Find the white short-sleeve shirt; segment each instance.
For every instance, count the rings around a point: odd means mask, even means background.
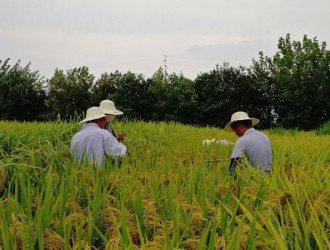
[[[255,128],[250,128],[245,132],[243,136],[239,137],[235,144],[234,149],[232,153],[231,158],[241,158],[244,152],[244,154],[251,165],[255,168],[260,169],[266,172],[270,172],[270,167],[272,163],[272,151],[270,142],[267,136],[261,132],[254,129]]]
[[[83,126],[79,132],[75,134],[71,141],[70,150],[71,156],[76,158],[76,160],[81,161],[84,155],[88,156],[88,160],[93,164],[94,162],[97,166],[101,167],[105,156],[113,157],[117,156],[121,158],[125,157],[126,153],[126,146],[119,142],[117,140],[108,130],[102,129],[95,123],[88,123]]]

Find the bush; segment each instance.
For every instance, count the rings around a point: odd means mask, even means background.
[[[324,135],[330,135],[330,121],[329,121],[325,123],[318,129],[317,129],[315,133],[317,133],[315,134],[319,136]]]

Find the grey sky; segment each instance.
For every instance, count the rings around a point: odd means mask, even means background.
[[[330,37],[330,0],[324,0],[185,0],[168,0],[164,1],[154,0],[59,0],[55,1],[43,0],[2,0],[0,7],[0,61],[10,57],[12,65],[20,58],[22,67],[31,62],[31,70],[39,70],[40,74],[49,79],[54,73],[56,68],[66,70],[86,65],[97,78],[103,73],[109,73],[118,70],[124,74],[129,70],[135,73],[141,73],[148,77],[164,64],[164,54],[167,57],[168,72],[182,73],[193,80],[201,72],[207,72],[215,68],[216,64],[227,62],[234,66],[243,65],[250,66],[253,58],[257,59],[259,51],[263,51],[265,55],[272,56],[277,50],[278,39],[290,33],[293,40],[302,40],[304,33],[310,38],[317,37],[319,41],[326,41],[329,49]]]

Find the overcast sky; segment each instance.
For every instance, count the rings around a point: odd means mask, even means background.
[[[200,72],[207,72],[226,62],[234,66],[242,65],[250,66],[253,58],[258,59],[258,51],[263,51],[265,55],[272,56],[277,50],[277,41],[289,32],[293,40],[302,40],[304,33],[310,38],[317,37],[320,42],[326,41],[329,49],[330,43],[330,0],[161,0],[37,0],[1,0],[0,7],[0,61],[11,57],[11,66],[20,58],[22,67],[31,61],[31,70],[39,70],[40,75],[51,78],[57,68],[65,71],[76,67],[85,66],[98,78],[102,73],[110,73],[117,70],[124,74],[129,70],[149,77],[159,68],[164,66],[165,54],[168,73],[180,73],[193,80]]]

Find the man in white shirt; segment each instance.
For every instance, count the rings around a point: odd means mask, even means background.
[[[259,119],[254,118],[250,118],[247,113],[240,111],[233,114],[229,123],[225,126],[225,131],[230,132],[235,132],[239,138],[235,144],[234,149],[231,156],[231,160],[230,164],[229,169],[230,174],[234,173],[237,164],[241,159],[244,154],[252,167],[263,171],[270,174],[270,167],[272,163],[272,151],[270,142],[267,136],[261,132],[256,130],[251,126],[253,126],[259,123]]]
[[[91,164],[95,164],[97,167],[101,167],[106,157],[110,157],[113,158],[118,157],[121,159],[126,156],[126,147],[121,143],[108,131],[104,129],[106,123],[104,111],[99,107],[92,107],[87,110],[86,114],[86,118],[79,123],[84,124],[80,131],[74,135],[71,141],[70,150],[71,156],[76,160],[80,162],[87,158]]]

